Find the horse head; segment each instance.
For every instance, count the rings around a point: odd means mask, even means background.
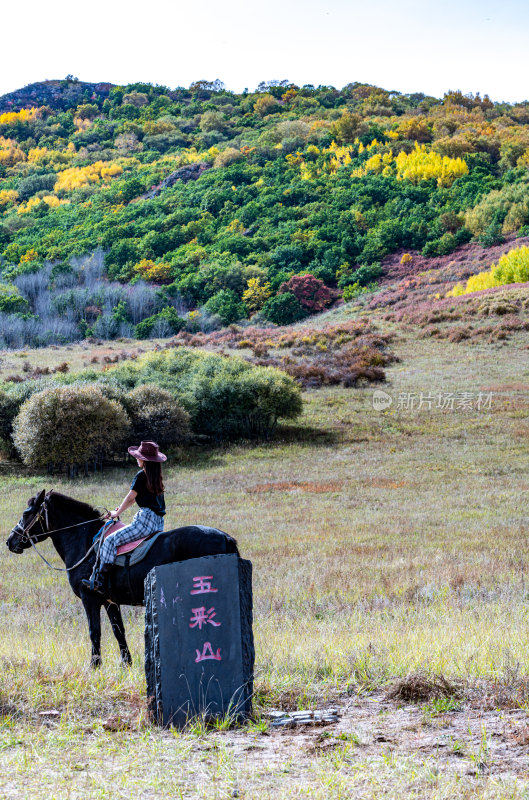
[[[14,526],[6,543],[10,551],[17,554],[20,554],[34,543],[40,541],[48,536],[48,527],[46,523],[47,509],[47,502],[51,492],[46,493],[43,489],[41,492],[28,500],[28,506],[24,511],[21,518],[18,523]]]

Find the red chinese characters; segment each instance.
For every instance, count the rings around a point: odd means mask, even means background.
[[[192,595],[208,593],[213,593],[219,591],[215,588],[212,588],[211,583],[213,576],[200,576],[192,578],[194,583],[193,590],[189,593]]]
[[[199,649],[196,650],[196,654],[195,662],[197,663],[206,660],[214,660],[221,661],[220,648],[217,649],[216,654],[213,652],[211,642],[205,642],[201,654]]]
[[[205,607],[192,608],[193,615],[190,620],[189,627],[194,628],[198,626],[199,630],[202,630],[202,626],[208,623],[215,627],[219,627],[222,624],[213,620],[216,615],[215,609],[213,607],[207,610]]]
[[[206,609],[205,605],[197,608],[192,608],[192,615],[189,622],[189,628],[197,628],[201,631],[203,626],[211,625],[218,628],[222,623],[215,621],[216,612],[214,606]],[[193,577],[193,588],[190,592],[190,595],[204,594],[209,593],[216,593],[218,590],[212,587],[213,575]],[[207,660],[221,661],[221,647],[217,648],[215,652],[210,641],[205,641],[201,650],[196,647],[196,654],[195,663]]]

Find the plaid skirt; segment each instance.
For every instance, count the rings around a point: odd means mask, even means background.
[[[104,565],[111,565],[115,562],[117,548],[122,545],[132,542],[158,532],[163,531],[164,525],[164,518],[148,508],[140,508],[133,518],[131,523],[106,537],[101,546],[99,557],[100,563],[100,568]]]

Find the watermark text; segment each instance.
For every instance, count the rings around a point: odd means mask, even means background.
[[[373,408],[378,411],[383,411],[392,407],[397,411],[432,411],[437,410],[451,412],[477,412],[490,411],[492,407],[492,400],[493,392],[478,392],[464,391],[442,392],[401,392],[394,396],[382,390],[378,389],[373,392],[372,401]]]

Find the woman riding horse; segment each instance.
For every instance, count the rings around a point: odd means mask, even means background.
[[[163,532],[159,535],[141,561],[121,568],[114,568],[108,575],[109,592],[107,598],[87,589],[84,583],[92,572],[95,560],[94,543],[102,523],[100,512],[93,506],[66,496],[54,490],[43,491],[30,498],[21,518],[12,530],[6,543],[11,552],[20,554],[27,550],[35,550],[50,568],[66,572],[72,591],[82,600],[87,617],[92,648],[91,664],[94,668],[101,664],[101,631],[100,610],[105,607],[120,649],[123,663],[129,665],[131,658],[125,635],[120,605],[144,605],[144,580],[153,567],[205,556],[239,553],[235,539],[223,531],[203,525],[190,525]],[[65,567],[56,567],[49,563],[37,548],[49,536]]]
[[[165,511],[164,488],[161,464],[167,457],[159,451],[159,446],[153,441],[142,441],[139,447],[130,446],[127,451],[135,458],[140,469],[134,477],[128,493],[122,502],[115,510],[108,513],[107,518],[115,519],[135,502],[140,508],[133,518],[132,523],[108,535],[102,543],[99,555],[99,565],[96,561],[91,578],[82,581],[84,587],[103,596],[108,596],[107,574],[114,564],[118,547],[163,531]]]

